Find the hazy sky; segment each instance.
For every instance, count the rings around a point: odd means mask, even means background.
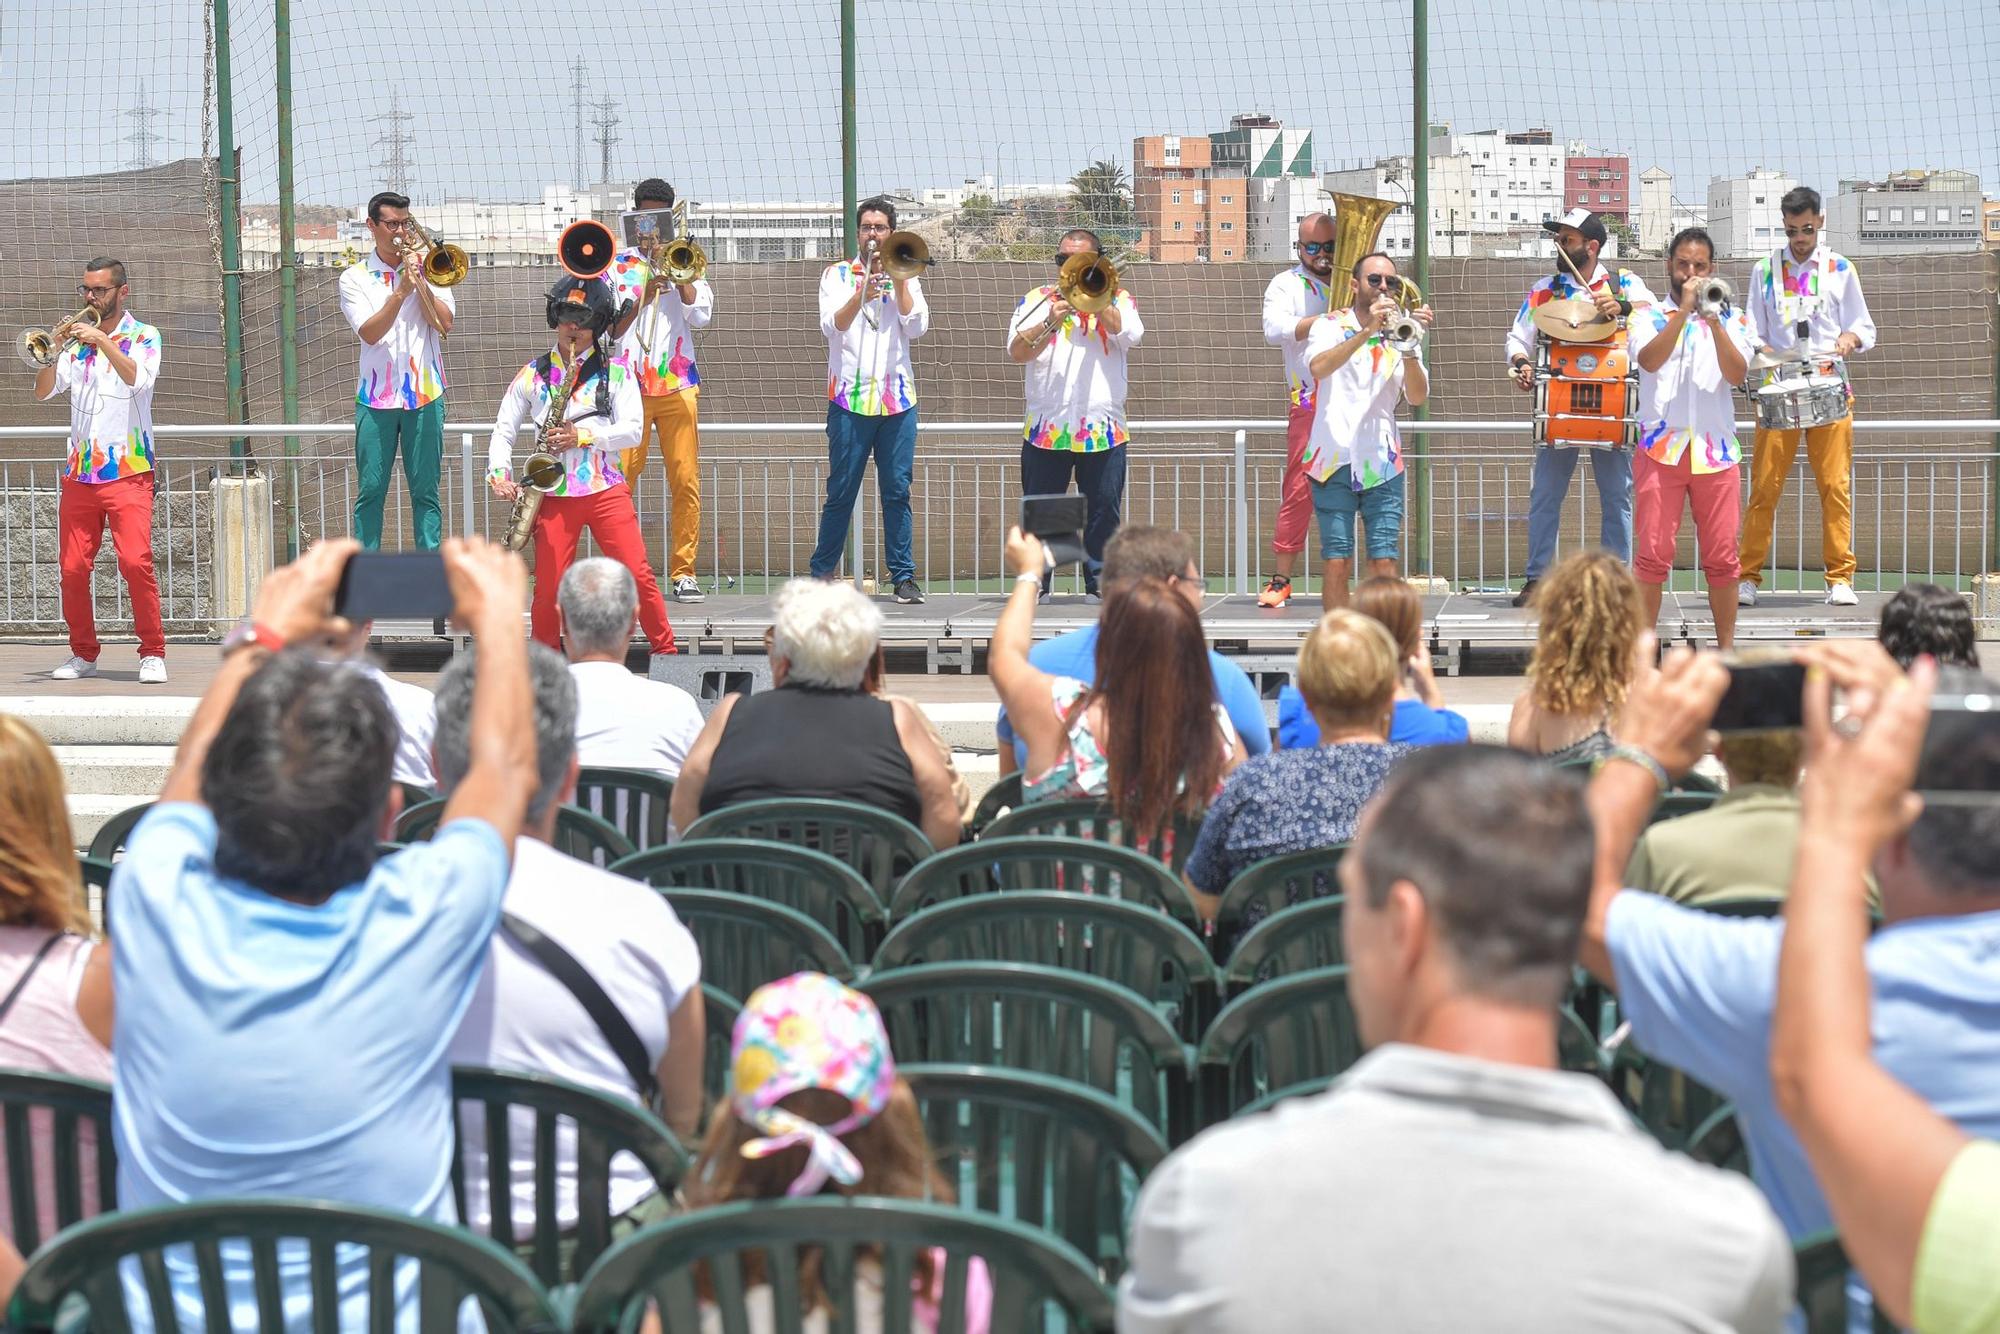
[[[779,0],[763,5],[692,0],[619,11],[562,0],[449,0],[397,8],[348,0],[292,0],[297,169],[301,201],[355,204],[378,186],[391,90],[411,117],[413,190],[420,204],[445,197],[538,198],[542,184],[575,176],[569,64],[581,53],[592,63],[587,99],[617,98],[613,177],[664,174],[697,199],[834,198],[839,191],[837,0]],[[1463,129],[1542,126],[1674,171],[1679,195],[1701,199],[1708,176],[1772,165],[1832,191],[1836,179],[1916,166],[1973,168],[2000,194],[2000,6],[1971,0],[1431,0],[1431,114]],[[1128,162],[1134,134],[1221,130],[1233,112],[1257,110],[1312,127],[1322,169],[1407,149],[1410,137],[1408,8],[1376,3],[1277,3],[1273,0],[932,3],[859,0],[862,189],[946,184],[996,168],[1009,181],[1061,180],[1096,155]],[[155,109],[156,160],[200,152],[206,0],[97,0],[84,24],[75,8],[0,0],[0,178],[78,174],[128,165],[142,88]],[[234,0],[236,115],[249,202],[276,198],[275,103],[270,1]],[[635,31],[633,13],[658,14],[654,28]],[[587,143],[587,177],[597,177],[598,147]]]

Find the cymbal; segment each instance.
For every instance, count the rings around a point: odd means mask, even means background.
[[[1768,352],[1760,350],[1750,361],[1749,369],[1753,371],[1765,371],[1784,366],[1798,365],[1808,359],[1800,349],[1789,352]]]
[[[1609,338],[1616,332],[1616,320],[1600,316],[1593,301],[1578,298],[1566,298],[1547,302],[1533,311],[1531,317],[1533,323],[1541,332],[1553,339],[1565,342],[1598,342]]]

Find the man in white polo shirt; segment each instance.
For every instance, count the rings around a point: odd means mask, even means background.
[[[1062,494],[1068,490],[1072,474],[1087,504],[1084,534],[1086,593],[1094,599],[1099,596],[1104,548],[1120,522],[1126,474],[1128,352],[1142,340],[1145,328],[1129,292],[1118,290],[1111,305],[1093,314],[1078,313],[1052,283],[1032,289],[1020,300],[1009,328],[1007,350],[1011,361],[1025,366],[1026,409],[1021,457],[1024,495]],[[1076,255],[1102,253],[1096,233],[1080,228],[1067,232],[1058,243],[1057,267]],[[1049,576],[1044,574],[1043,597],[1048,596]]]
[[[626,667],[626,655],[638,618],[638,593],[633,574],[617,561],[600,556],[575,563],[563,576],[557,594],[557,615],[578,693],[575,740],[580,765],[644,769],[674,780],[704,724],[697,702],[686,690],[634,674]]]
[[[401,449],[419,549],[437,550],[442,536],[442,514],[438,498],[445,412],[442,348],[453,327],[455,307],[451,290],[434,287],[425,277],[420,254],[399,249],[397,241],[411,225],[408,197],[385,190],[369,199],[366,218],[375,245],[361,261],[343,270],[337,287],[341,311],[361,340],[355,442],[358,479],[352,534],[370,551],[380,547],[382,516],[396,454]]]

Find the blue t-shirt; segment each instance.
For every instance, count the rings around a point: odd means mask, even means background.
[[[219,876],[213,866],[218,827],[206,806],[162,803],[138,824],[112,880],[116,924],[114,1127],[120,1209],[238,1195],[313,1197],[390,1210],[449,1224],[456,1220],[449,1180],[454,1136],[447,1051],[484,965],[509,873],[508,850],[484,821],[454,819],[432,840],[378,862],[367,878],[315,906],[296,904]],[[256,1324],[246,1256],[224,1251],[237,1327]],[[342,1264],[343,1329],[364,1326],[365,1267]],[[191,1263],[168,1265],[189,1328],[198,1324],[198,1283]],[[287,1284],[287,1307],[305,1302],[302,1254]]]
[[[1618,996],[1633,1038],[1649,1057],[1677,1068],[1734,1101],[1755,1179],[1793,1239],[1833,1226],[1830,1214],[1798,1139],[1778,1111],[1769,1070],[1770,1028],[1783,923],[1780,919],[1732,919],[1686,908],[1656,895],[1627,890],[1614,898],[1605,927]],[[1876,1057],[1885,1070],[1970,1136],[2000,1138],[2000,911],[1974,915],[1916,919],[1885,926],[1866,945],[1866,963],[1874,994],[1871,1023]]]
[[[1215,651],[1208,650],[1217,701],[1222,704],[1248,756],[1262,755],[1270,750],[1269,726],[1255,688],[1243,670]],[[1043,673],[1093,683],[1095,678],[1095,654],[1100,626],[1094,624],[1032,645],[1029,662]],[[1027,761],[1026,744],[1015,735],[1003,707],[997,719],[997,733],[1002,742],[1014,746],[1017,768],[1025,768]]]
[[[1352,841],[1361,810],[1377,792],[1395,764],[1411,748],[1393,743],[1345,743],[1306,750],[1284,750],[1248,760],[1231,773],[1207,813],[1184,871],[1188,881],[1206,893],[1220,895],[1239,873],[1260,861],[1288,853],[1328,848]]]
[[[1449,709],[1433,709],[1420,700],[1396,700],[1389,740],[1394,743],[1416,746],[1466,743],[1469,738],[1469,724],[1462,715]],[[1279,746],[1284,749],[1302,749],[1317,746],[1320,741],[1320,729],[1296,686],[1282,687],[1279,698],[1278,721]]]

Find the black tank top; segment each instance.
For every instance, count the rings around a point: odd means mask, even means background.
[[[788,684],[777,689],[741,697],[732,708],[714,753],[699,805],[702,813],[747,801],[782,797],[827,798],[858,802],[890,811],[918,825],[922,813],[913,770],[901,743],[890,703],[859,691],[840,691]]]

